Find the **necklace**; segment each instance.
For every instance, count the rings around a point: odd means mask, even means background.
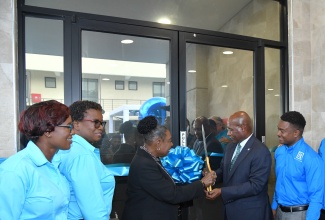
[[[170,175],[161,164],[160,159],[152,155],[149,151],[145,146],[140,146],[141,150],[142,149],[150,155],[153,159],[159,166],[167,175],[172,181],[175,186],[175,183],[173,179]]]

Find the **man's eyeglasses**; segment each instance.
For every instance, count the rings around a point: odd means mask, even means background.
[[[99,128],[100,126],[101,125],[102,125],[104,129],[104,126],[105,128],[106,122],[104,121],[95,120],[83,119],[83,121],[89,121],[94,123],[95,127],[95,128]]]
[[[73,125],[71,124],[68,125],[57,125],[57,127],[62,127],[69,128],[70,132],[70,134],[73,128]]]

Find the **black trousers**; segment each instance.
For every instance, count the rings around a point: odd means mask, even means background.
[[[323,208],[321,211],[319,220],[325,220],[325,211]]]

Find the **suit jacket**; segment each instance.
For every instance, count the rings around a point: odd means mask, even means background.
[[[210,134],[210,135],[206,137],[206,141],[208,154],[212,153],[216,153],[223,154],[224,152],[221,143],[217,140],[213,134]],[[198,155],[201,156],[202,156],[203,161],[205,158],[205,154],[204,150],[203,141],[200,141],[197,139],[194,144],[193,147],[194,152]],[[209,156],[210,164],[212,170],[215,170],[219,168],[220,167],[220,163],[222,159],[222,156]]]
[[[234,164],[232,170],[229,172],[231,160],[237,144],[231,143],[227,145],[225,154],[220,167],[216,172],[219,180],[223,180],[223,186],[221,189],[221,196],[225,205],[225,220],[252,220],[250,219],[258,220],[268,220],[273,218],[268,196],[268,180],[270,172],[272,160],[271,159],[271,155],[267,147],[252,135],[246,143]]]
[[[196,181],[190,184],[180,186],[176,186],[170,177],[157,163],[149,154],[142,149],[140,147],[131,163],[128,180],[127,199],[122,217],[122,220],[178,220],[178,211],[179,203],[191,200],[200,196],[205,196],[204,189],[200,181]]]

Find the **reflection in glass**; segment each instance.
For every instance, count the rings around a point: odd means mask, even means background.
[[[212,116],[217,116],[221,119],[216,118],[214,125],[220,127],[220,132],[225,131],[221,129],[227,122],[228,117],[233,113],[240,110],[245,111],[254,119],[253,94],[253,52],[236,49],[232,49],[219,47],[194,44],[188,43],[186,46],[186,69],[187,73],[186,78],[186,89],[187,119],[192,122],[196,118],[200,116],[204,116],[209,119]],[[223,203],[220,196],[217,200],[206,202],[206,199],[197,199],[193,201],[194,206],[189,208],[189,219],[198,219],[202,220],[223,219]],[[232,51],[232,53],[223,54],[224,51]],[[190,126],[196,126],[195,123]],[[199,133],[196,135],[199,137]]]
[[[169,87],[166,80],[169,79],[169,41],[165,40],[145,38],[130,36],[88,31],[82,31],[82,95],[83,99],[89,99],[100,103],[104,110],[104,120],[108,121],[105,132],[111,135],[115,133],[120,133],[120,126],[128,121],[132,122],[133,126],[137,125],[138,120],[148,115],[155,115],[160,123],[164,123],[166,116],[170,114],[165,106],[170,104]],[[132,40],[127,44],[123,43],[125,39]]]
[[[115,217],[115,213],[121,219],[126,197],[126,183],[128,171],[128,167],[132,160],[138,147],[143,145],[143,138],[139,134],[136,128],[139,120],[149,115],[155,116],[162,125],[169,113],[166,105],[170,105],[169,88],[168,84],[170,71],[169,68],[169,40],[154,39],[89,31],[82,31],[82,98],[94,100],[102,105],[104,110],[103,114],[103,118],[107,123],[101,141],[97,145],[100,149],[101,160],[110,169],[115,169],[116,186],[114,194],[112,212],[111,217]],[[125,45],[125,39],[129,40]]]
[[[266,133],[265,138],[265,144],[270,150],[272,157],[272,166],[268,186],[268,190],[270,199],[271,199],[274,191],[275,184],[274,161],[274,152],[279,144],[277,136],[277,127],[279,119],[282,114],[281,105],[280,77],[281,68],[280,63],[280,50],[276,49],[269,48],[265,48],[265,110],[265,129]]]
[[[26,24],[25,39],[26,51],[25,55],[26,61],[26,106],[28,106],[38,102],[54,99],[60,102],[64,103],[64,77],[63,73],[64,69],[63,58],[63,22],[59,20],[55,20],[27,17],[25,19]]]
[[[281,5],[279,1],[253,0],[204,0],[196,1],[192,0],[184,1],[165,0],[161,1],[133,0],[121,0],[117,1],[97,0],[87,1],[73,0],[69,1],[61,0],[24,0],[27,5],[39,6],[64,10],[74,11],[125,18],[162,23],[166,25],[170,24],[174,25],[204,29],[235,34],[262,38],[279,41],[280,39],[280,17]]]
[[[282,114],[281,105],[280,77],[280,69],[281,71],[280,62],[280,50],[276,49],[269,48],[265,48],[265,86],[266,84],[265,91],[265,115],[266,133],[265,144],[270,148],[275,148],[278,144],[277,131],[277,127],[279,119]]]
[[[187,44],[187,58],[186,63],[187,73],[186,84],[187,106],[187,115],[189,122],[200,116],[204,116],[209,117],[215,115],[220,117],[226,119],[233,113],[240,110],[246,111],[253,119],[253,52],[235,49],[231,49],[234,54],[223,54],[223,52],[230,49],[219,47],[191,44]]]

